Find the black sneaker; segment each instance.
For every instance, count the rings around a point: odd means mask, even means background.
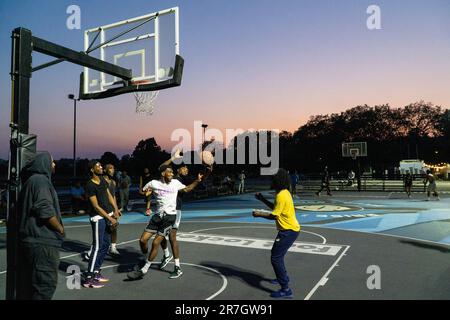
[[[293,298],[293,294],[292,290],[288,288],[289,289],[281,289],[278,291],[273,292],[269,295],[273,298],[281,298],[288,299]]]
[[[180,267],[176,266],[175,266],[174,270],[171,274],[170,272],[169,278],[172,279],[174,279],[179,277],[182,276],[183,273]]]
[[[168,257],[163,256],[163,258],[160,264],[160,269],[164,269],[167,265],[173,258],[173,255],[171,255]]]

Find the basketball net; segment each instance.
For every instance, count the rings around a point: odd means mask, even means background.
[[[148,116],[152,115],[154,110],[156,99],[159,93],[159,91],[152,91],[148,92],[134,92],[134,95],[136,103],[136,107],[135,112],[138,114],[143,114]]]
[[[133,93],[135,98],[136,104],[135,112],[138,114],[143,114],[149,116],[153,115],[154,108],[156,104],[156,99],[159,93],[159,91],[137,91]],[[139,90],[139,85],[142,84],[146,84],[149,82],[144,80],[145,81],[137,81],[133,83],[137,85],[137,90]]]

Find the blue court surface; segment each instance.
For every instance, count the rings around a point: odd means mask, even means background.
[[[294,198],[297,214],[302,230],[298,239],[286,256],[285,261],[295,299],[450,299],[450,293],[450,199],[444,196],[439,200],[426,201],[424,194],[414,194],[411,200],[402,193],[337,193],[332,196],[317,197],[311,194],[300,194]],[[118,247],[121,257],[107,257],[101,272],[111,280],[103,289],[72,288],[69,284],[74,278],[68,272],[68,267],[75,266],[83,272],[88,264],[81,259],[80,253],[89,248],[91,237],[90,227],[86,215],[64,219],[67,239],[61,252],[59,284],[54,299],[111,299],[236,300],[269,300],[271,291],[279,289],[267,281],[274,277],[270,261],[270,249],[277,233],[273,221],[252,218],[252,208],[264,208],[250,193],[195,201],[183,204],[182,219],[179,235],[183,276],[177,279],[168,279],[168,272],[172,271],[173,261],[163,270],[159,269],[160,253],[145,278],[138,281],[128,281],[126,275],[141,259],[138,240],[149,218],[142,214],[144,207],[141,201],[132,202],[131,211],[124,214],[120,221]],[[5,229],[1,232],[0,271],[0,298],[4,299],[6,271]],[[263,192],[269,199],[273,199],[273,192]]]

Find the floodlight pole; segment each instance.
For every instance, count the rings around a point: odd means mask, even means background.
[[[202,164],[203,162],[203,154],[204,148],[205,138],[205,134],[206,128],[209,126],[206,124],[202,124],[203,132],[202,144],[201,148],[202,154],[201,152],[202,158]]]

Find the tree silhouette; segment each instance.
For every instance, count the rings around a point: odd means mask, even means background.
[[[100,159],[100,163],[104,166],[108,164],[110,164],[114,165],[115,168],[117,168],[119,164],[119,160],[117,156],[113,153],[108,151],[102,155]]]
[[[141,174],[145,167],[149,168],[153,175],[157,172],[159,166],[170,157],[170,154],[161,149],[161,147],[157,144],[156,140],[152,137],[145,140],[140,140],[132,154],[132,161],[131,161],[134,174]]]

